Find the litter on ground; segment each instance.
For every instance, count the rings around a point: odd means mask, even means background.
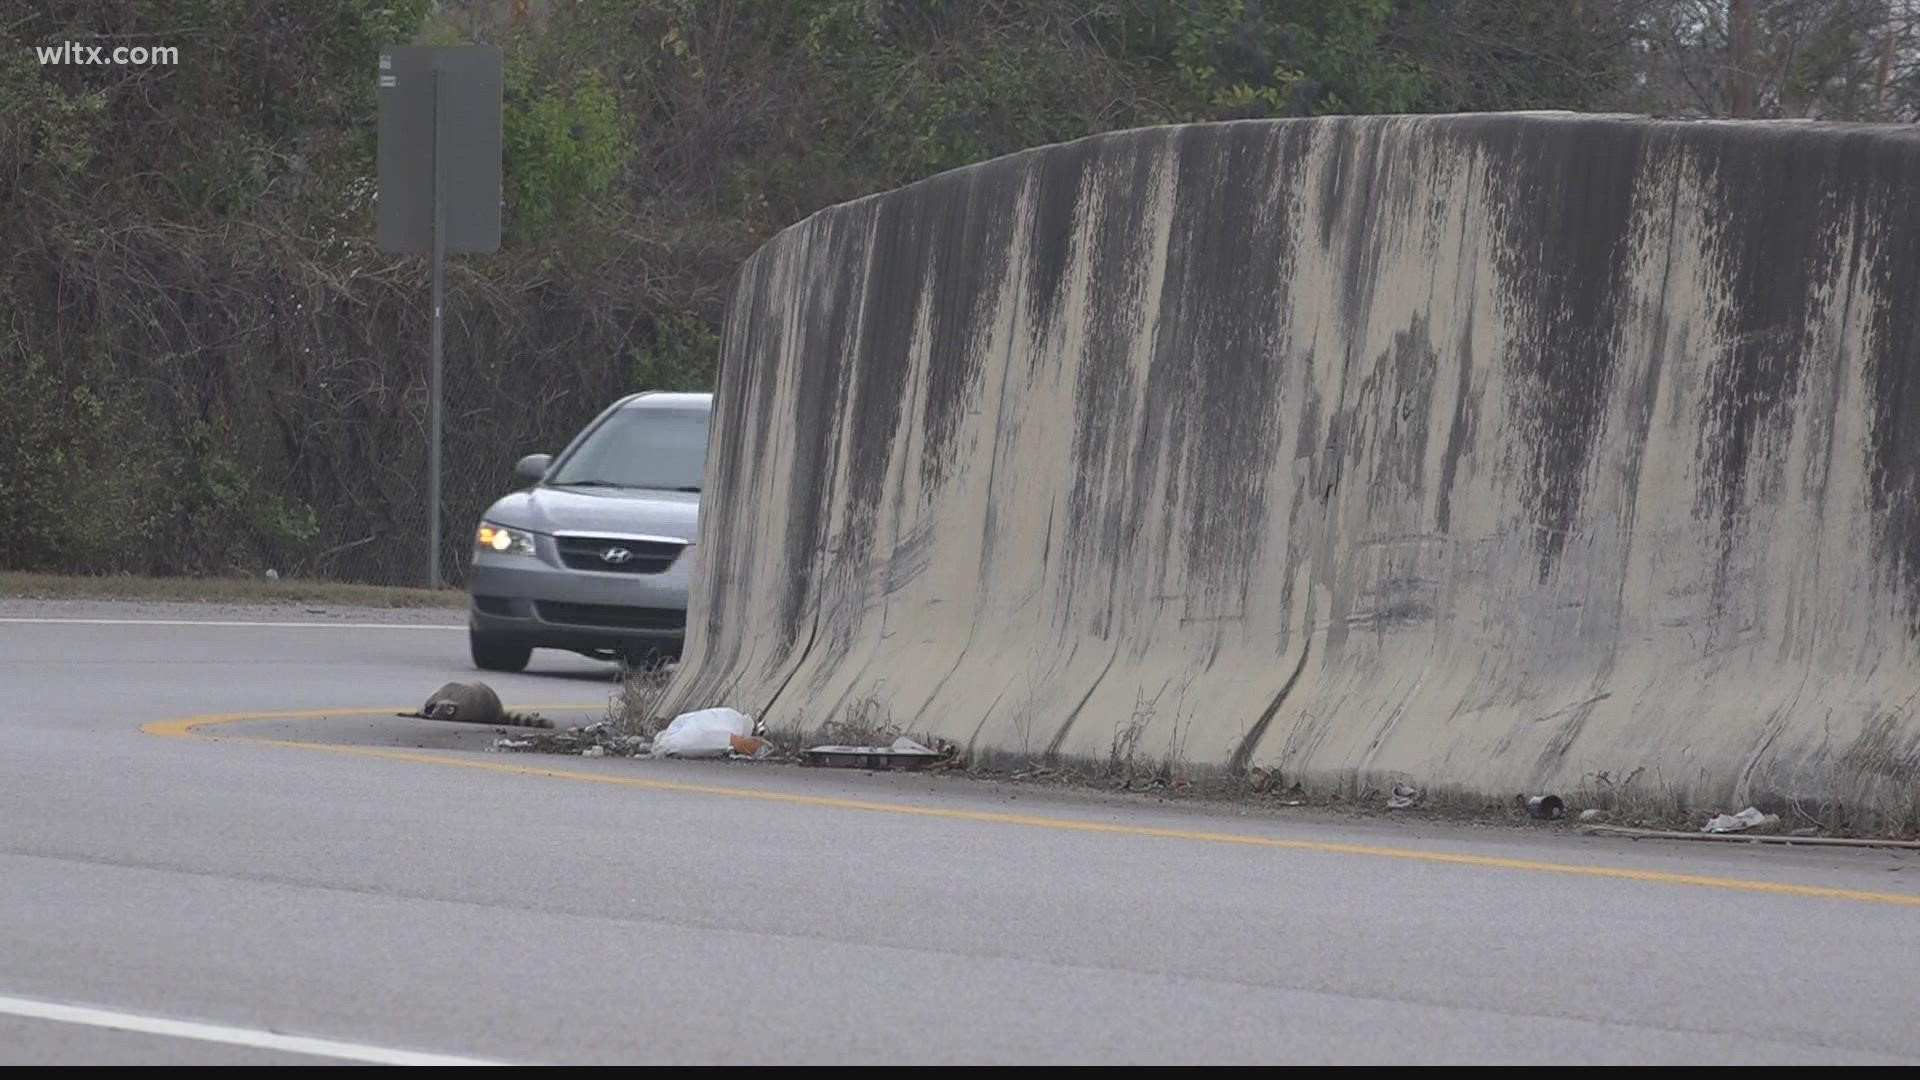
[[[803,753],[803,763],[810,765],[849,768],[882,769],[916,769],[951,757],[952,747],[936,750],[902,735],[887,746],[822,745],[806,749]]]
[[[765,750],[764,740],[755,740],[754,723],[751,718],[735,710],[723,707],[699,710],[678,715],[653,739],[651,756],[665,758],[725,757],[737,752],[752,757]],[[741,740],[746,749],[736,745],[736,740]]]
[[[1751,806],[1735,814],[1720,814],[1709,820],[1700,830],[1705,833],[1734,833],[1754,830],[1771,831],[1778,826],[1780,820],[1777,815],[1767,814]]]

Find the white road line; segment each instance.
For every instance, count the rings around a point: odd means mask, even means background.
[[[160,1018],[110,1010],[52,1003],[0,995],[0,1014],[100,1028],[277,1051],[307,1056],[385,1065],[438,1066],[504,1065],[508,1063],[457,1056],[418,1052],[348,1042],[281,1034],[276,1032]]]
[[[189,620],[74,618],[42,617],[16,617],[0,616],[0,624],[82,625],[178,627],[384,629],[389,630],[465,630],[465,624],[399,623],[361,623],[305,621]]]

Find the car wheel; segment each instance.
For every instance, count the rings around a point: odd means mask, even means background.
[[[470,628],[469,637],[471,658],[475,666],[483,670],[506,672],[518,672],[524,670],[529,663],[532,647],[513,640],[484,634]]]

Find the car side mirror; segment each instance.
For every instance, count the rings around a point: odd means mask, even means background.
[[[520,459],[516,464],[513,471],[515,478],[536,483],[545,477],[553,457],[548,454],[530,454]]]

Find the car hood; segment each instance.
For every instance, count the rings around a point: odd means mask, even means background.
[[[504,496],[487,511],[485,519],[496,524],[546,534],[569,532],[655,535],[696,542],[699,495],[695,493],[656,490],[601,488],[569,489],[541,486]]]

